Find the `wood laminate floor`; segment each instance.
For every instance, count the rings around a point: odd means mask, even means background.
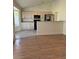
[[[37,36],[29,37],[21,39],[17,39],[14,45],[13,52],[13,59],[66,59],[66,40],[64,39],[66,39],[64,35],[45,35],[43,36]]]

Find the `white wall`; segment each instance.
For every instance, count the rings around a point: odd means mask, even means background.
[[[59,19],[56,21],[63,20],[64,20],[63,25],[63,34],[66,34],[66,0],[55,0],[52,4],[53,8],[52,6],[53,13],[56,12],[60,13]]]
[[[65,21],[66,19],[66,4],[65,0],[59,0],[57,1],[53,3],[52,2],[53,7],[53,9],[52,7],[53,12],[57,12],[57,21]]]
[[[21,9],[20,5],[15,1],[17,0],[13,0],[13,6],[14,6],[21,10]]]

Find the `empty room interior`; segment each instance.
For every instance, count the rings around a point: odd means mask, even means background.
[[[66,0],[13,0],[13,22],[14,20],[13,25],[14,34],[13,43],[13,59],[66,59]]]

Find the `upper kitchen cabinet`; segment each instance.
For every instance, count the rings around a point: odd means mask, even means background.
[[[34,21],[35,20],[34,16],[37,15],[41,16],[40,17],[41,22],[42,21],[46,20],[44,18],[45,14],[52,14],[52,12],[50,11],[23,11],[22,13],[22,17],[23,21]]]
[[[22,17],[23,21],[33,21],[33,12],[28,12],[30,11],[26,12],[25,11],[23,12],[22,13]]]
[[[66,4],[65,0],[60,0],[56,1],[53,5],[53,11],[54,17],[54,21],[66,21]]]

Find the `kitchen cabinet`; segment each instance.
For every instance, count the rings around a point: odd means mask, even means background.
[[[23,11],[22,14],[22,20],[25,21],[34,21],[34,15],[40,15],[41,21],[44,21],[44,18],[45,14],[51,14],[53,12],[49,11]]]
[[[22,20],[25,21],[33,21],[33,12],[22,12]]]

